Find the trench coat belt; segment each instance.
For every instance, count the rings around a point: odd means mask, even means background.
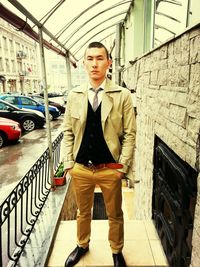
[[[119,163],[108,163],[94,164],[90,162],[82,165],[86,166],[85,167],[92,169],[99,169],[106,168],[115,169],[119,169],[123,168],[123,165]]]

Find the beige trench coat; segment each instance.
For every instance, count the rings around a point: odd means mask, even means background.
[[[132,180],[132,173],[127,171],[132,171],[130,167],[132,163],[135,144],[135,137],[136,127],[134,111],[130,91],[113,83],[113,82],[107,79],[102,99],[101,110],[101,121],[103,133],[106,143],[116,162],[122,163],[124,167],[120,171],[124,172]],[[65,169],[73,167],[75,160],[81,144],[86,124],[88,104],[88,94],[87,92],[88,88],[86,83],[85,85],[72,89],[68,96],[66,110],[63,123],[63,130],[64,136],[62,144],[62,148],[63,160]]]

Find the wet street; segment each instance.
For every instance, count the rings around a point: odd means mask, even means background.
[[[37,129],[31,132],[24,135],[20,138],[20,141],[15,144],[10,144],[0,149],[0,204],[4,200],[13,189],[20,180],[23,177],[36,161],[43,153],[46,149],[48,145],[47,135],[46,128],[41,129]],[[52,122],[51,121],[52,135],[52,143],[57,136],[58,136],[61,131],[61,127],[63,116],[60,117],[60,118]]]

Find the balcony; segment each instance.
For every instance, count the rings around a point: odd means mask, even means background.
[[[168,266],[159,238],[157,234],[152,220],[134,220],[132,213],[133,208],[132,203],[134,195],[134,190],[123,186],[123,208],[125,219],[124,232],[125,230],[125,243],[123,253],[126,260],[127,266],[132,267],[151,267],[155,266],[164,267]],[[113,267],[113,262],[112,255],[107,236],[108,230],[108,220],[92,220],[92,232],[89,252],[84,256],[76,266],[85,267],[83,266],[92,267]],[[46,266],[51,267],[63,267],[66,259],[69,254],[76,246],[76,220],[70,220],[66,221],[62,220],[59,224],[58,230],[54,242],[53,249],[48,262]]]
[[[19,76],[27,76],[28,72],[26,71],[20,71],[19,74]]]
[[[19,51],[18,51],[16,55],[17,59],[19,59],[19,60],[27,58],[27,54],[23,51],[21,50]]]
[[[0,258],[0,266],[42,267],[46,266],[51,267],[58,267],[63,266],[67,256],[76,245],[76,222],[74,216],[76,209],[71,188],[70,178],[68,175],[66,185],[59,187],[54,191],[51,190],[50,180],[48,168],[49,160],[49,150],[47,149],[22,179],[0,206],[0,249],[1,253]],[[153,224],[152,220],[135,220],[133,216],[133,207],[134,189],[127,187],[125,179],[123,181],[123,207],[125,219],[125,240],[124,253],[128,266],[141,266],[145,267],[158,266],[162,267],[167,266],[166,259],[163,252],[161,244]],[[113,266],[111,252],[107,239],[108,221],[97,219],[92,221],[92,233],[90,249],[89,253],[83,258],[77,266],[89,266],[93,267],[98,266]],[[56,169],[59,163],[60,155],[60,144],[63,136],[60,133],[53,143],[53,152],[54,168]],[[100,194],[98,186],[95,191],[95,194]]]

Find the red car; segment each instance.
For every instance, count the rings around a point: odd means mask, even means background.
[[[21,136],[21,131],[20,124],[18,122],[8,119],[0,117],[0,148],[5,145],[8,141],[17,141]]]

